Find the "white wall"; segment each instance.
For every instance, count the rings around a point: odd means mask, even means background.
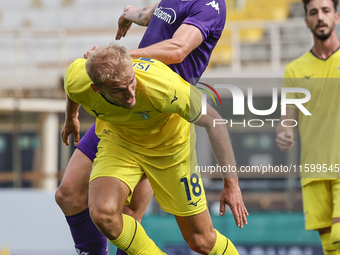
[[[0,189],[0,252],[2,247],[6,246],[10,248],[11,254],[22,255],[38,255],[42,254],[47,255],[72,255],[76,254],[72,238],[65,218],[62,212],[55,202],[54,197],[54,192],[46,192],[37,190],[27,189],[14,190],[12,189]]]

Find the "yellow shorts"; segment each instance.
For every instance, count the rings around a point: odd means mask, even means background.
[[[326,180],[314,181],[302,187],[303,205],[305,220],[305,226],[306,230],[315,230],[332,226],[332,219],[340,216],[340,178],[335,180]]]
[[[98,152],[93,164],[90,180],[91,181],[99,177],[115,177],[127,184],[131,191],[130,195],[127,199],[126,204],[130,202],[133,191],[144,173],[145,173],[151,184],[155,194],[155,197],[163,210],[174,215],[184,217],[198,214],[204,211],[207,207],[206,197],[200,173],[195,172],[195,166],[197,166],[197,162],[195,146],[188,144],[185,149],[180,152],[173,155],[161,156],[149,156],[138,153],[124,147],[114,142],[114,139],[101,139],[98,145]]]

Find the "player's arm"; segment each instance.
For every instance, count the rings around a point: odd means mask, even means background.
[[[118,40],[125,36],[127,32],[130,28],[132,24],[133,23],[134,23],[141,26],[148,26],[148,25],[155,10],[159,3],[160,2],[156,3],[156,4],[141,8],[136,8],[130,5],[126,6],[124,9],[123,13],[120,17],[118,21],[118,30],[116,34],[116,40]]]
[[[189,53],[199,46],[203,41],[203,37],[201,31],[196,27],[192,25],[186,24],[182,24],[176,31],[171,39],[165,40],[161,42],[154,44],[144,48],[136,49],[128,51],[128,52],[132,58],[138,58],[142,57],[153,58],[158,60],[168,65],[182,62],[186,57]]]
[[[147,47],[138,49],[130,50],[128,52],[131,57],[136,59],[142,57],[144,57],[156,59],[168,65],[182,62],[186,57],[189,53],[199,46],[203,41],[203,37],[200,30],[196,26],[186,24],[182,24],[176,31],[172,39],[167,40],[151,45]],[[93,48],[85,53],[84,56],[86,58],[96,50],[99,46],[94,46]]]
[[[280,150],[286,152],[288,151],[293,147],[295,143],[294,138],[294,127],[286,127],[281,125],[282,121],[290,119],[297,120],[298,110],[299,109],[291,107],[287,107],[286,115],[282,115],[281,118],[280,123],[277,127],[276,132],[277,136],[276,137],[276,143]],[[285,121],[285,125],[288,126],[294,126],[294,125],[293,121]]]
[[[80,139],[79,133],[80,131],[80,123],[78,117],[80,104],[73,102],[67,95],[67,102],[66,109],[64,126],[62,131],[61,134],[63,142],[68,146],[69,144],[69,138],[70,134],[74,134],[74,144],[77,145]]]
[[[207,106],[207,114],[203,116],[194,124],[205,128],[208,134],[213,151],[219,165],[222,166],[236,166],[232,146],[230,141],[228,132],[227,128],[225,124],[213,126],[214,119],[222,119],[218,112],[212,108],[208,103]],[[234,216],[237,226],[241,228],[243,227],[243,223],[247,225],[247,220],[246,216],[249,215],[243,201],[241,191],[239,187],[237,174],[232,172],[228,173],[223,173],[224,186],[221,194],[220,201],[220,215],[224,215],[225,211],[225,203],[229,206]]]

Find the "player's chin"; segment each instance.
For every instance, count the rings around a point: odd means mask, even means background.
[[[130,109],[134,107],[135,106],[135,102],[134,102],[130,104],[125,104],[123,107],[127,109]]]

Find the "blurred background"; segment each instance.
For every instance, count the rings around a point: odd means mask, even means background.
[[[59,184],[73,149],[72,145],[68,147],[61,143],[60,134],[64,123],[65,95],[63,89],[63,79],[66,68],[74,59],[78,58],[95,45],[104,45],[114,41],[118,19],[127,4],[139,7],[157,3],[153,0],[18,0],[12,1],[0,0],[0,255],[67,255],[76,254],[71,236],[63,214],[54,201],[54,193]],[[299,0],[226,0],[228,10],[226,27],[221,38],[212,55],[210,64],[202,78],[212,86],[217,80],[239,86],[244,91],[251,86],[254,91],[254,106],[258,109],[269,109],[272,103],[272,87],[281,87],[285,65],[312,48],[312,37],[304,22],[304,10]],[[304,230],[299,173],[279,174],[244,173],[239,175],[245,203],[250,213],[248,224],[242,230],[237,228],[231,213],[219,218],[219,199],[222,183],[220,174],[203,174],[208,200],[215,228],[230,238],[237,246],[241,255],[318,255],[322,253],[317,233]],[[274,166],[299,164],[299,144],[288,154],[281,153],[275,146],[275,129],[270,122],[260,128],[238,125],[228,126],[238,166],[256,166],[262,164],[270,164]],[[192,254],[184,241],[173,217],[160,209],[156,201],[152,201],[142,223],[150,237],[165,251],[170,255]],[[197,151],[200,166],[215,165],[212,152],[208,148],[208,139],[203,130],[197,129],[198,139]],[[253,115],[247,110],[244,116],[233,117],[231,94],[222,94],[223,108],[218,108],[223,118],[238,121],[266,118]],[[128,49],[137,48],[145,28],[133,25],[126,37],[118,42]],[[94,123],[94,119],[81,108],[80,117],[82,135]],[[269,118],[280,119],[279,107]],[[113,255],[115,247],[110,247]]]

